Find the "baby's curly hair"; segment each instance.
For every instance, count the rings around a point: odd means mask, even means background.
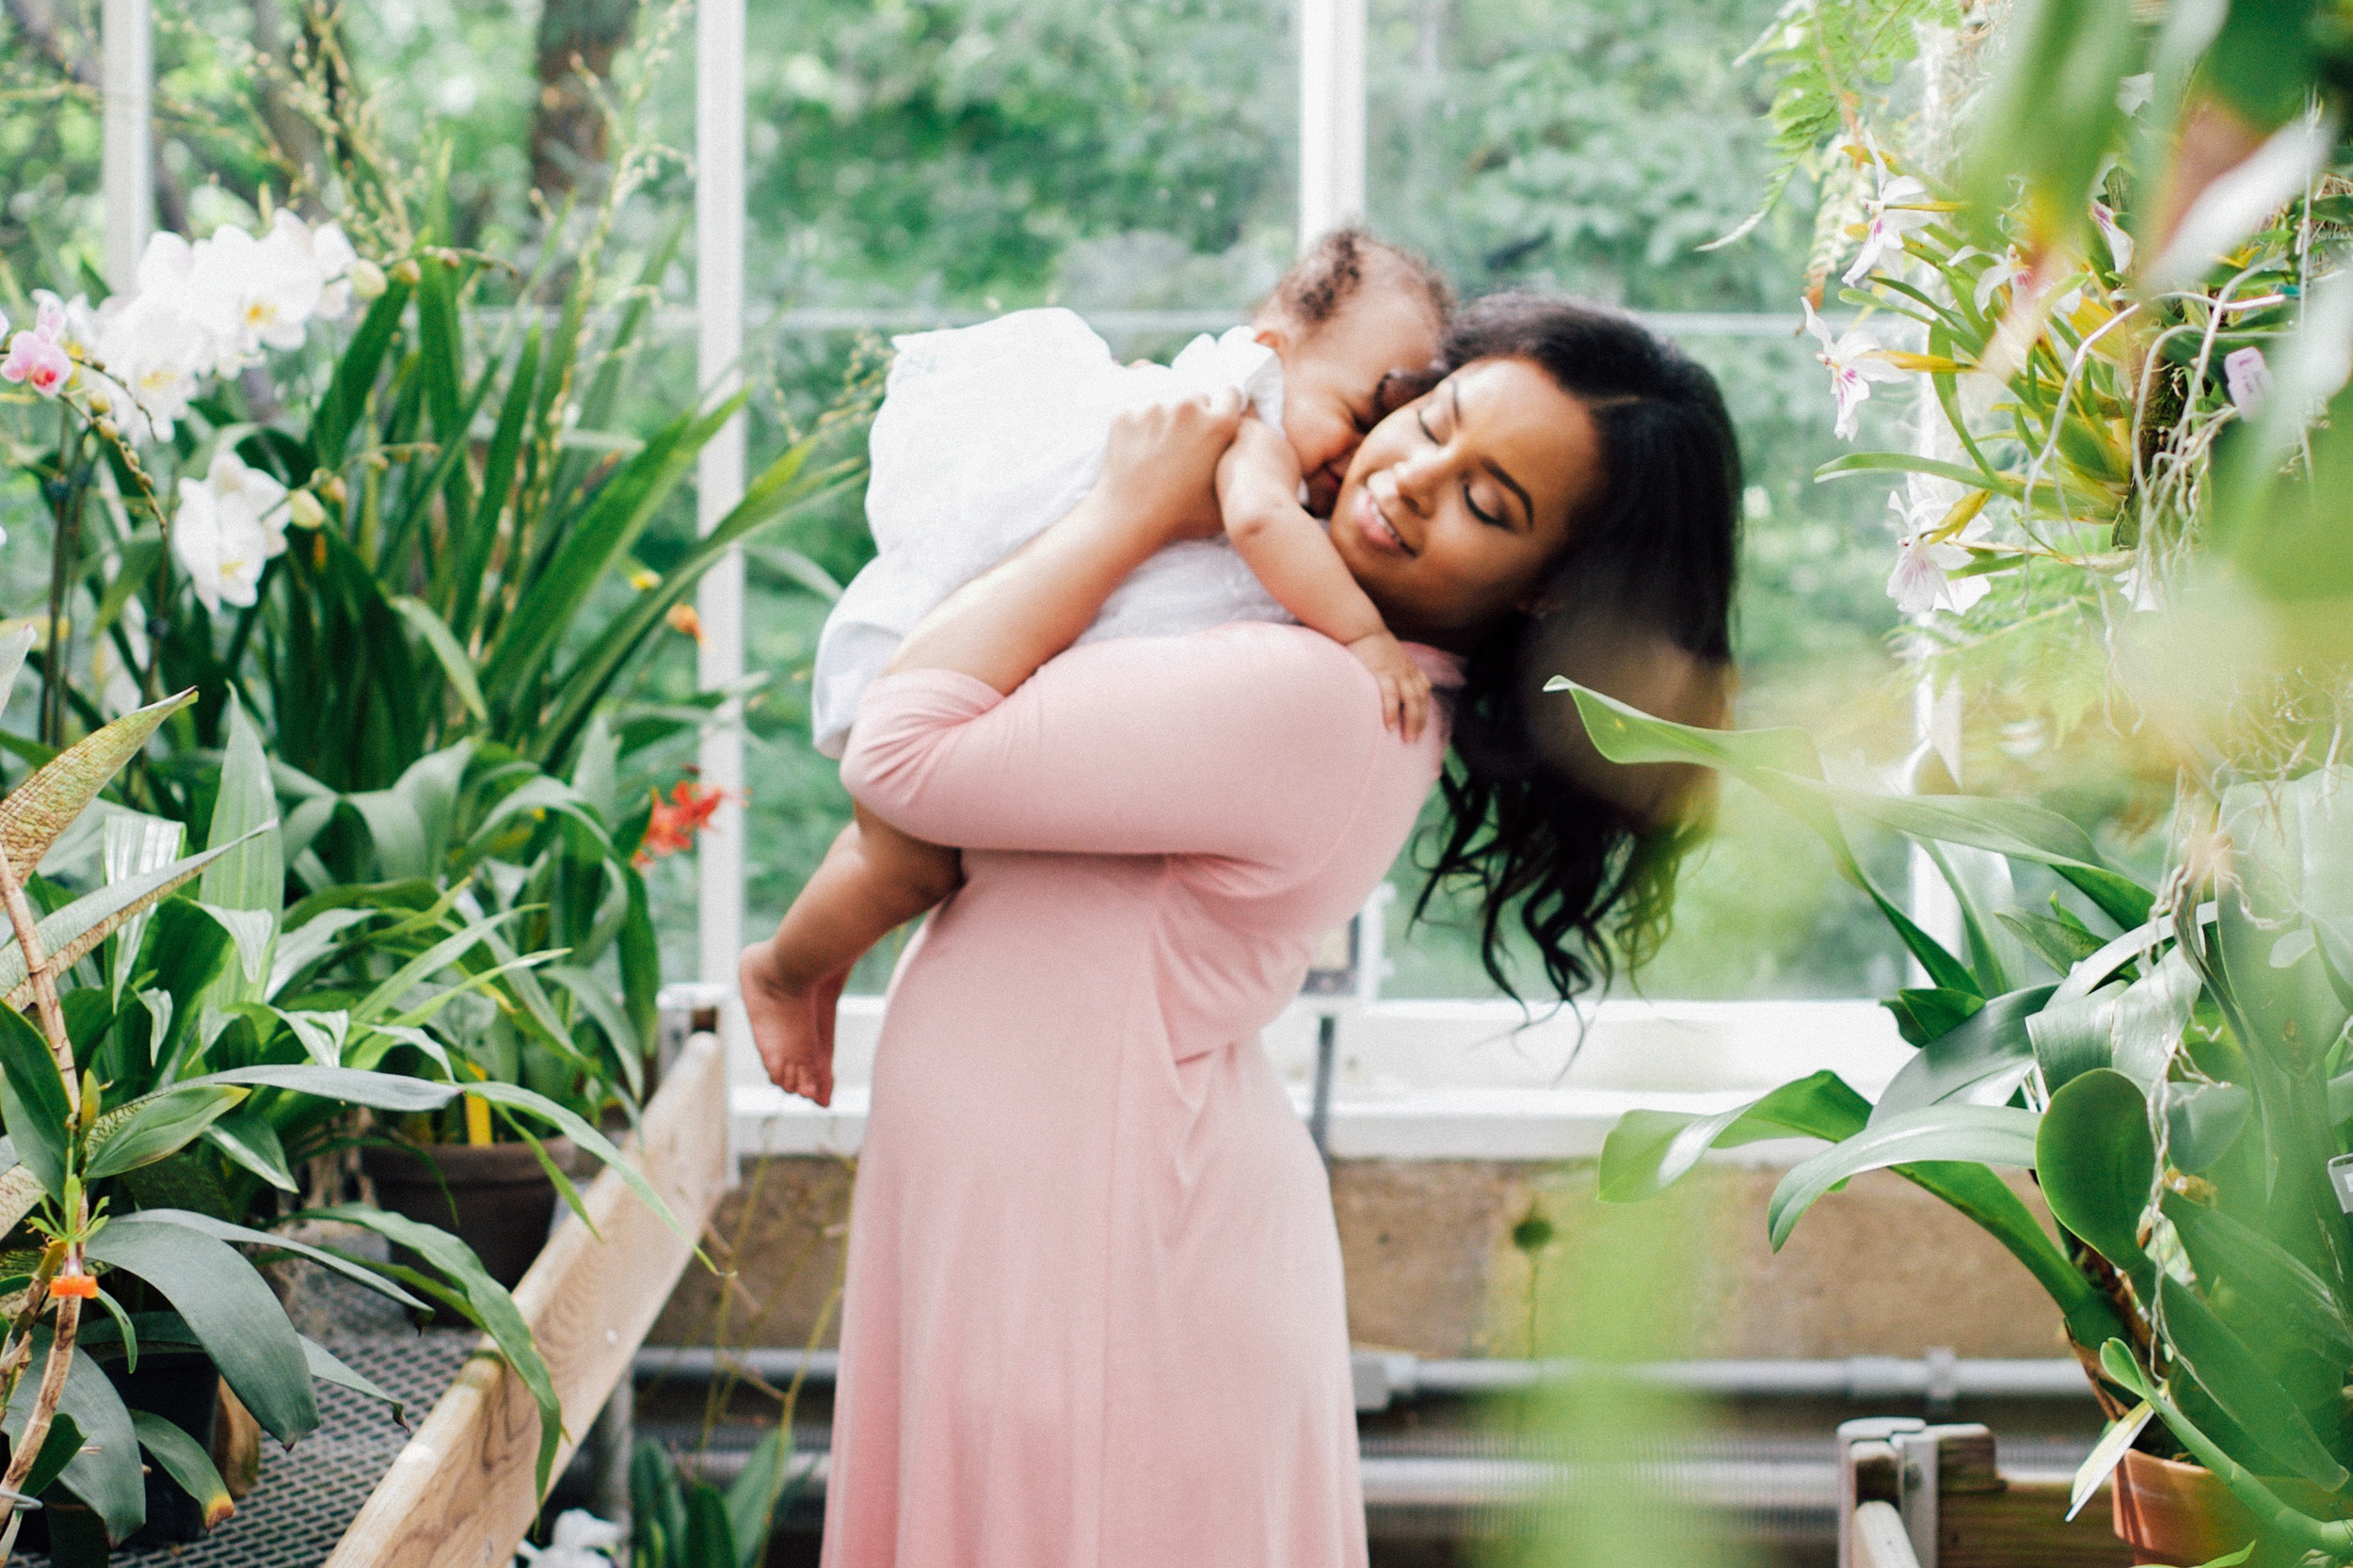
[[[1321,328],[1337,315],[1372,278],[1418,295],[1441,328],[1450,321],[1455,302],[1451,286],[1430,262],[1410,250],[1377,238],[1359,226],[1349,226],[1327,232],[1306,250],[1279,280],[1262,306],[1261,312],[1273,311],[1309,331]]]

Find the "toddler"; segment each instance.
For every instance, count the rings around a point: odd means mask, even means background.
[[[1328,513],[1361,437],[1389,409],[1392,389],[1433,361],[1450,300],[1444,281],[1423,262],[1354,229],[1329,234],[1285,275],[1248,326],[1195,340],[1168,365],[1119,365],[1100,338],[1067,310],[1024,311],[970,328],[901,337],[872,435],[867,510],[878,554],[846,588],[821,633],[811,685],[812,731],[821,753],[841,756],[863,692],[928,612],[1073,508],[1096,484],[1112,421],[1125,409],[1227,387],[1241,392],[1251,411],[1217,474],[1225,538],[1177,542],[1156,553],[1121,584],[1079,641],[1188,632],[1241,620],[1298,621],[1340,642],[1375,676],[1387,723],[1414,740],[1426,719],[1430,684],[1346,569],[1316,518]],[[861,810],[837,840],[771,939],[747,948],[738,968],[749,1019],[770,1070],[786,1090],[829,1102],[834,1010],[850,967],[883,936],[942,901],[962,880],[957,852],[910,839]]]

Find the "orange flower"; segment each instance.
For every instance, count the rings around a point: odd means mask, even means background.
[[[651,792],[651,813],[648,827],[633,862],[642,869],[656,859],[693,848],[696,835],[706,828],[729,792],[701,785],[692,780],[680,780],[674,788],[669,799],[665,800],[658,790]]]
[[[57,1275],[50,1282],[49,1290],[53,1296],[95,1299],[99,1289],[97,1279],[85,1273],[71,1273]]]
[[[665,613],[664,619],[671,628],[693,638],[699,644],[702,639],[702,630],[697,610],[692,603],[680,602],[670,607]]]

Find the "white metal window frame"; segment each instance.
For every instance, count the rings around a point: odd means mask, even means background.
[[[1330,1152],[1348,1158],[1543,1160],[1592,1156],[1619,1114],[1639,1106],[1711,1112],[1791,1077],[1829,1064],[1874,1093],[1907,1055],[1883,1011],[1865,1001],[1695,1003],[1616,1000],[1531,1022],[1508,1001],[1372,1000],[1378,981],[1342,1009]],[[729,1144],[740,1154],[854,1155],[864,1134],[867,1075],[881,1017],[879,998],[846,998],[841,1008],[838,1103],[827,1111],[784,1096],[761,1073],[734,996],[735,958],[744,943],[746,857],[744,741],[738,729],[720,724],[700,743],[701,777],[728,795],[698,843],[698,994],[720,1004],[729,1056]],[[699,383],[717,396],[740,386],[744,337],[746,0],[699,0],[696,23],[696,330]],[[1304,241],[1365,214],[1367,0],[1299,0],[1299,233]],[[107,272],[116,288],[129,288],[153,218],[151,0],[103,0],[103,141]],[[698,680],[706,691],[732,684],[744,672],[744,568],[741,552],[730,552],[700,584]],[[697,529],[710,532],[744,493],[747,435],[740,414],[702,452],[698,464]],[[1267,1031],[1266,1045],[1304,1112],[1314,1069],[1316,1027],[1332,1004],[1302,1001]],[[1659,317],[1655,324],[1672,333],[1786,334],[1795,324],[1778,317]],[[869,311],[835,322],[825,312],[792,311],[778,324],[804,331],[894,324]],[[1743,1159],[1781,1160],[1785,1144],[1751,1144]]]

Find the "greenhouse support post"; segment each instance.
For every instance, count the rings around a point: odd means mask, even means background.
[[[745,185],[745,0],[707,0],[696,9],[696,264],[698,382],[712,398],[730,397],[742,383]],[[699,979],[732,993],[737,954],[743,945],[745,854],[744,774],[741,699],[730,698],[700,742],[701,782],[727,794],[700,840],[697,853]],[[710,569],[696,589],[699,621],[698,686],[707,691],[728,687],[744,673],[743,620],[745,568],[741,552],[731,551]],[[701,451],[697,472],[697,531],[710,533],[744,496],[747,425],[740,413]],[[749,1043],[739,1005],[724,1009],[721,1032],[732,1080],[750,1062]]]
[[[1300,47],[1299,246],[1303,248],[1330,230],[1363,218],[1365,209],[1366,171],[1365,124],[1367,0],[1300,0]]]
[[[152,40],[150,0],[104,0],[102,20],[103,182],[105,226],[107,282],[117,292],[130,291],[152,222]]]

